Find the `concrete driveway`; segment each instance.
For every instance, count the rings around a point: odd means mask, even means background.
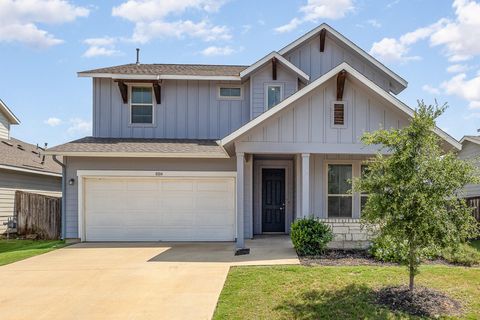
[[[298,260],[288,237],[267,237],[246,242],[251,249],[251,255],[233,257],[233,243],[84,243],[75,245],[5,266],[0,267],[0,280],[2,287],[0,294],[0,316],[3,319],[211,319],[230,266],[239,265],[298,264]]]

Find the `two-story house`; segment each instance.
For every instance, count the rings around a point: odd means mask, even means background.
[[[407,82],[328,25],[322,24],[278,51],[274,51],[249,66],[216,65],[130,64],[81,72],[79,76],[93,78],[93,137],[88,137],[49,149],[49,153],[63,156],[66,167],[66,238],[78,238],[82,241],[235,241],[238,248],[244,247],[244,239],[260,234],[287,233],[294,219],[313,215],[333,225],[336,246],[343,247],[362,245],[366,239],[359,225],[363,197],[356,193],[351,194],[349,180],[362,174],[362,160],[374,155],[378,148],[361,144],[360,138],[364,132],[384,128],[399,128],[408,124],[414,111],[394,96],[407,87]],[[459,149],[461,144],[437,127],[436,132],[444,139],[444,148]]]

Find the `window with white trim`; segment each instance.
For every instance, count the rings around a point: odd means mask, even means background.
[[[152,87],[136,87],[131,87],[130,120],[131,124],[153,124],[153,98]]]
[[[243,97],[242,87],[240,86],[230,86],[226,85],[228,86],[218,86],[218,98],[220,99],[241,100]]]
[[[275,84],[267,84],[266,87],[266,94],[265,92],[266,100],[266,108],[269,109],[274,106],[281,102],[283,98],[283,85]]]
[[[328,164],[327,174],[328,178],[327,187],[327,202],[328,218],[352,218],[353,198],[353,194],[348,192],[351,190],[352,168],[352,164]]]

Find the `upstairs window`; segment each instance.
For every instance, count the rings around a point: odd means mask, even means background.
[[[267,84],[266,87],[266,108],[269,109],[274,106],[281,102],[283,98],[283,87],[282,85],[274,84]]]
[[[131,124],[153,124],[153,96],[151,87],[131,87]]]
[[[237,100],[241,100],[243,97],[242,88],[239,86],[219,86],[218,89],[218,98],[220,99]]]
[[[333,103],[332,110],[332,114],[331,116],[332,120],[331,122],[332,126],[337,127],[345,127],[346,125],[346,107],[344,102],[338,102],[338,101]]]

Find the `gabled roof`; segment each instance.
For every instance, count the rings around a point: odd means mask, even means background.
[[[480,136],[471,136],[467,135],[461,138],[460,142],[462,144],[466,141],[467,141],[480,145]]]
[[[0,98],[0,112],[2,112],[11,124],[20,124],[20,121],[6,105]]]
[[[119,79],[146,79],[150,80],[171,79],[213,80],[240,80],[240,72],[249,66],[231,65],[208,65],[186,64],[126,64],[117,66],[90,70],[78,72],[78,77],[97,77]]]
[[[62,168],[49,156],[44,156],[45,153],[43,149],[35,145],[30,144],[14,138],[7,139],[0,139],[0,169],[3,169],[16,171],[61,177]]]
[[[347,71],[348,77],[354,77],[401,111],[411,117],[414,117],[414,110],[402,102],[392,95],[385,91],[373,82],[357,71],[347,63],[344,62],[305,87],[284,100],[278,104],[257,117],[219,141],[220,145],[225,147],[241,136],[259,125],[277,113],[290,106],[296,101],[333,77],[343,70]],[[460,150],[462,145],[459,142],[436,126],[435,132],[455,149]]]
[[[280,63],[298,75],[304,82],[308,82],[310,78],[307,74],[287,60],[277,52],[273,51],[256,62],[249,67],[240,72],[240,77],[243,79],[248,77],[252,73],[271,61],[275,57]]]
[[[391,88],[393,93],[397,94],[407,87],[408,83],[407,81],[391,70],[384,65],[347,38],[327,24],[323,22],[322,24],[297,39],[278,51],[282,56],[286,54],[306,41],[307,41],[321,32],[322,29],[326,29],[327,33],[350,48],[358,54],[363,58],[369,62],[389,76],[391,80],[395,82],[397,85]]]
[[[68,156],[88,156],[111,157],[115,156],[128,157],[152,157],[175,158],[229,158],[223,148],[218,145],[216,141],[212,140],[192,139],[155,139],[133,138],[108,138],[86,137],[50,148],[46,152],[46,154]]]

